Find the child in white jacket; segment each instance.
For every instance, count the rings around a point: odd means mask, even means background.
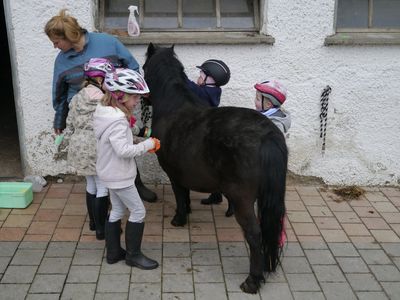
[[[137,169],[134,157],[149,152],[156,152],[160,146],[160,141],[152,137],[138,144],[133,144],[133,137],[131,129],[133,125],[132,109],[137,105],[142,95],[150,93],[146,83],[141,74],[129,69],[117,69],[114,73],[106,74],[104,85],[106,92],[101,102],[97,107],[94,116],[94,126],[97,142],[97,158],[96,169],[99,177],[109,189],[112,207],[105,229],[105,234],[107,254],[107,263],[112,264],[124,259],[126,264],[147,270],[157,268],[158,263],[142,254],[141,248],[144,226],[145,208],[134,183]],[[125,230],[126,251],[120,247],[120,233],[121,219],[125,216],[126,207],[131,212]]]

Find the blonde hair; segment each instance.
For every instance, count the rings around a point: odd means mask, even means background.
[[[58,15],[54,16],[46,23],[44,31],[49,38],[53,38],[55,37],[65,39],[69,41],[74,44],[74,43],[78,43],[86,31],[85,29],[80,26],[76,18],[72,17],[71,15],[67,14],[67,9],[62,9]]]
[[[117,107],[124,113],[128,120],[129,120],[132,115],[132,112],[128,110],[128,109],[123,103],[127,101],[129,96],[128,94],[119,91],[116,93],[123,93],[123,96],[121,101],[119,101],[113,97],[109,91],[106,91],[102,99],[101,100],[101,104],[105,106],[108,106]]]

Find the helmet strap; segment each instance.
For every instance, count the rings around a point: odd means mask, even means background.
[[[200,72],[200,76],[202,77],[203,81],[203,85],[210,86],[216,86],[215,82],[213,83],[206,82],[208,81],[206,80],[210,77],[212,79],[213,79],[212,77],[207,74],[207,73],[202,70]]]
[[[268,100],[270,102],[272,106],[268,108],[267,109],[267,110],[271,108],[279,108],[281,104],[277,105],[279,103],[278,100],[274,100],[266,96],[265,97],[262,93],[262,108],[263,112],[265,110],[264,105],[264,99]]]
[[[261,105],[262,111],[266,110],[264,108],[264,100],[265,96],[263,95],[262,94]]]
[[[119,102],[121,103],[122,98],[123,100],[124,93],[120,91],[115,91],[117,92],[111,91],[110,92],[111,96]]]
[[[104,85],[105,78],[102,78],[101,82],[99,87],[103,93],[104,95],[105,93],[105,89],[103,87],[103,83]]]
[[[211,81],[214,81],[213,78],[210,76],[206,74],[204,75],[206,75],[204,79],[204,85],[212,86],[216,86],[216,83],[214,82],[213,83],[207,82],[207,80],[209,77],[213,80]]]

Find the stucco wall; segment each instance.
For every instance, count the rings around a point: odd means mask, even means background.
[[[176,45],[175,50],[186,68],[189,76],[194,79],[198,73],[194,66],[209,58],[221,58],[230,66],[232,74],[231,81],[223,88],[222,105],[253,107],[254,91],[253,86],[255,82],[274,78],[283,82],[288,87],[288,99],[285,105],[292,115],[292,127],[287,141],[290,151],[289,169],[296,174],[319,177],[329,184],[354,184],[367,185],[386,184],[399,185],[400,157],[400,117],[400,73],[399,46],[323,46],[324,38],[333,33],[334,11],[334,0],[305,1],[297,0],[288,1],[270,0],[267,5],[266,31],[276,39],[275,45]],[[42,31],[46,21],[64,7],[68,7],[73,15],[89,30],[93,29],[93,15],[91,1],[32,1],[31,7],[24,7],[22,1],[8,1],[6,5],[9,31],[13,39],[10,45],[14,60],[13,65],[15,77],[16,95],[22,149],[27,173],[54,175],[68,171],[64,161],[54,161],[53,156],[55,149],[52,131],[53,109],[51,103],[51,87],[53,63],[57,52]],[[321,154],[321,143],[319,135],[320,94],[327,84],[333,88],[329,100],[329,107],[325,154]],[[146,182],[158,182],[166,180],[153,156],[146,155],[138,161]],[[144,62],[145,46],[129,46],[130,50],[140,63]]]

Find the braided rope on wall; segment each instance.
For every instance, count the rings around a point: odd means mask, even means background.
[[[320,102],[321,106],[320,121],[320,139],[322,139],[322,146],[321,150],[323,155],[325,153],[326,143],[326,137],[327,121],[328,109],[329,93],[330,95],[332,89],[328,84],[324,89],[321,95]]]

